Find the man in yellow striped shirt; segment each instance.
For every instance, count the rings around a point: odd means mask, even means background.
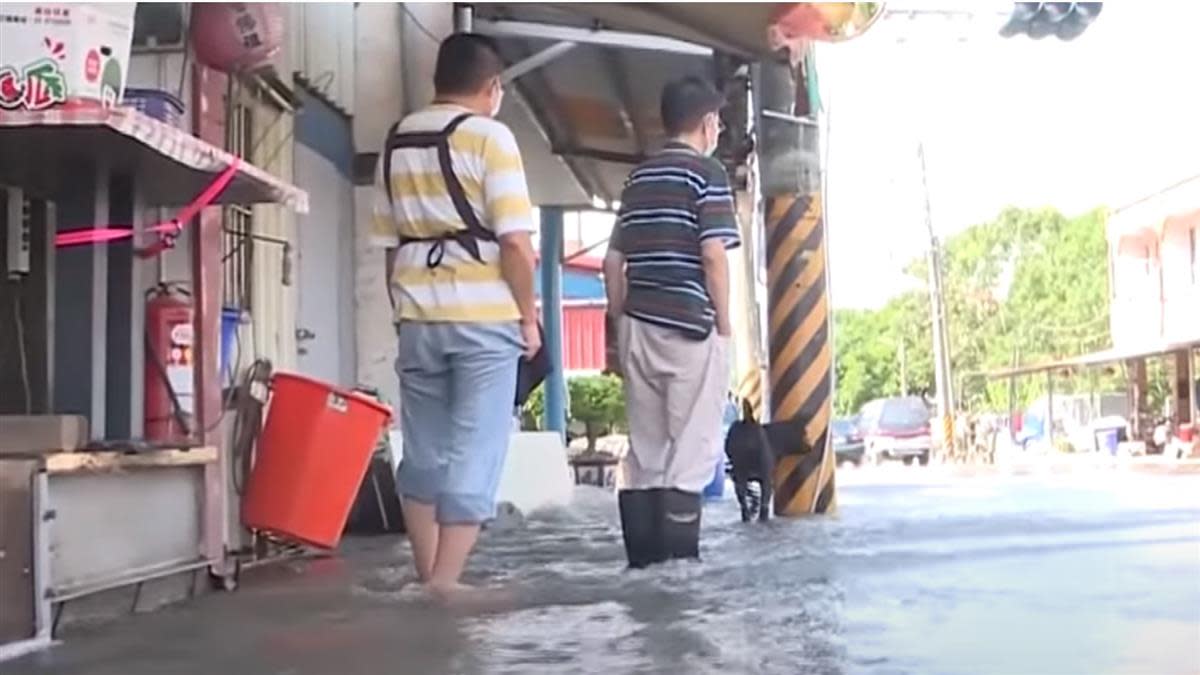
[[[459,580],[482,523],[494,517],[496,492],[509,441],[519,358],[532,356],[540,346],[533,285],[532,210],[519,149],[509,128],[494,119],[503,95],[500,79],[504,64],[492,42],[479,35],[459,34],[447,38],[440,47],[435,70],[435,103],[403,119],[391,132],[377,168],[373,234],[375,244],[386,249],[387,272],[398,331],[401,422],[404,448],[397,482],[418,575],[433,591],[444,594],[460,589]]]

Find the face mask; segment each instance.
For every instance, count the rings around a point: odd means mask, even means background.
[[[719,121],[710,126],[713,130],[711,140],[710,140],[705,153],[708,156],[712,156],[716,151],[718,147],[720,132]]]

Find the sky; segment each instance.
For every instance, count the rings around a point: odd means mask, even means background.
[[[998,37],[1012,4],[972,2],[973,15],[947,17],[936,10],[962,8],[963,3],[888,3],[891,10],[913,9],[916,15],[890,17],[856,40],[817,47],[817,66],[828,133],[824,135],[832,302],[838,308],[878,308],[896,293],[917,283],[901,272],[908,261],[923,254],[928,244],[917,143],[924,144],[933,228],[942,237],[993,218],[1004,206],[1055,207],[1071,216],[1099,206],[1116,208],[1200,172],[1200,3],[1108,2],[1097,20],[1074,42]],[[582,215],[585,244],[607,237],[612,216],[600,213]]]
[[[929,16],[889,19],[855,41],[818,47],[817,63],[827,124],[827,179],[832,299],[836,307],[879,307],[898,290],[912,285],[901,270],[907,261],[922,254],[927,245],[918,143],[925,146],[933,228],[942,237],[993,217],[1005,206],[1052,206],[1072,215],[1099,206],[1117,207],[1200,172],[1200,50],[1195,43],[1200,25],[1200,4],[1108,2],[1095,23],[1077,40],[1000,38],[996,32],[1011,4],[979,3],[973,19]]]

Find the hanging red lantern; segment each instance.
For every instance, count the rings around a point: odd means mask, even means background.
[[[281,47],[284,35],[284,15],[281,3],[193,3],[190,30],[190,38],[198,61],[211,68],[226,73],[249,71],[265,66]]]
[[[859,36],[869,28],[883,15],[885,3],[841,2],[777,3],[771,12],[767,32],[768,46],[774,51],[786,50],[793,64],[797,63],[811,41],[840,42]]]

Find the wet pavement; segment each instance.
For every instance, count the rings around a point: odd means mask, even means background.
[[[1147,476],[1115,471],[1053,476],[994,476],[953,479],[933,469],[840,472],[839,517],[742,525],[730,500],[705,510],[704,562],[674,564],[639,572],[624,572],[613,494],[581,487],[572,507],[489,530],[472,571],[473,581],[503,587],[506,597],[485,611],[448,610],[428,603],[413,583],[406,545],[387,539],[349,541],[343,558],[289,565],[230,594],[212,594],[188,604],[75,633],[68,642],[22,661],[0,665],[4,674],[158,675],[205,673],[294,675],[372,673],[836,673],[1167,674],[1200,672],[1200,476]]]

